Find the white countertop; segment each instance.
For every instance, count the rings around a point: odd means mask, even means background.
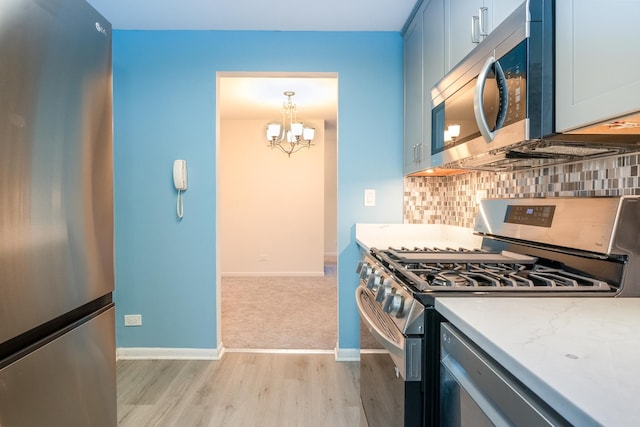
[[[444,298],[436,298],[436,309],[454,325],[574,425],[637,426],[640,418],[640,298]]]
[[[445,225],[423,224],[356,224],[355,236],[358,244],[367,251],[372,248],[385,249],[389,247],[406,247],[410,248],[417,247],[457,247],[476,248],[480,246],[481,237],[474,235],[472,229],[461,227]]]

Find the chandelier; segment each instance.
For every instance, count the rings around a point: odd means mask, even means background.
[[[267,126],[266,135],[270,148],[278,148],[289,156],[303,148],[309,148],[315,135],[315,128],[307,127],[301,122],[297,121],[296,114],[296,106],[291,99],[296,93],[292,91],[285,91],[284,94],[288,99],[283,102],[282,115],[282,123],[271,122]]]

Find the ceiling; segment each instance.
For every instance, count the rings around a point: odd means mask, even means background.
[[[88,0],[88,2],[112,23],[114,29],[163,30],[264,30],[287,31],[400,31],[417,1],[415,0],[223,0]]]
[[[415,5],[416,0],[236,0],[86,0],[112,23],[113,29],[128,30],[254,30],[277,31],[400,31]],[[337,76],[324,73],[288,74],[246,73],[220,73],[218,105],[221,119],[259,119],[272,120],[280,117],[284,91],[294,91],[299,119],[324,119],[329,127],[336,127],[338,94],[337,85]]]
[[[249,74],[227,73],[219,73],[219,92],[218,104],[221,119],[258,119],[277,120],[281,118],[282,104],[286,99],[284,91],[295,91],[293,101],[297,107],[297,115],[300,120],[311,119],[321,119],[335,124],[337,113],[338,89],[338,82],[337,75],[330,73],[304,73],[282,74],[253,73]]]

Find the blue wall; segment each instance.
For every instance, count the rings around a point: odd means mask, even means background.
[[[359,222],[401,222],[403,197],[402,161],[402,38],[397,32],[270,32],[228,31],[115,31],[114,36],[114,117],[117,341],[118,347],[215,348],[217,344],[216,327],[215,130],[216,71],[337,72],[339,88],[338,128],[338,215],[339,349],[359,348],[359,321],[354,299],[357,277],[353,271],[359,255],[354,238],[354,223]],[[177,221],[175,211],[175,191],[172,184],[172,161],[178,157],[188,161],[189,187],[184,196],[185,214],[183,221]],[[123,328],[122,315],[142,313],[143,327]],[[363,208],[363,188],[377,189],[377,207]]]

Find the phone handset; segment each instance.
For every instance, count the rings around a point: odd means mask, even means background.
[[[182,191],[187,190],[187,171],[186,160],[175,160],[173,166],[173,178],[175,187],[178,192],[176,208],[178,218],[183,218],[183,204]]]

